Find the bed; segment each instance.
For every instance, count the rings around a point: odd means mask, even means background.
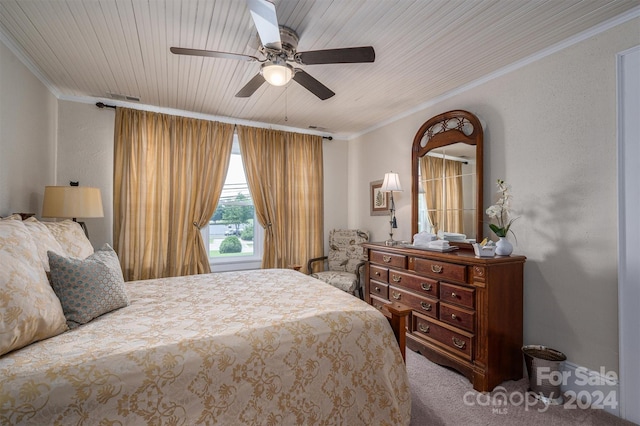
[[[403,359],[388,320],[375,309],[357,298],[294,270],[273,269],[239,272],[218,273],[124,283],[128,300],[128,305],[97,317],[78,327],[9,352],[0,357],[0,424],[84,424],[170,424],[174,425],[223,424],[282,425],[286,424],[407,425],[410,420],[410,393]]]

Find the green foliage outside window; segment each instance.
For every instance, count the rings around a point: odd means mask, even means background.
[[[254,234],[254,230],[253,225],[247,225],[242,231],[240,237],[242,240],[247,241],[253,241]]]
[[[242,245],[239,239],[235,236],[229,236],[224,239],[220,245],[219,251],[221,254],[232,253],[238,253],[242,252]]]
[[[239,193],[234,200],[224,201],[220,202],[212,218],[213,222],[220,222],[235,226],[235,235],[240,235],[243,230],[241,226],[249,223],[254,218],[254,207],[250,198],[240,193]],[[251,228],[251,237],[242,239],[249,240],[253,240],[253,231]]]

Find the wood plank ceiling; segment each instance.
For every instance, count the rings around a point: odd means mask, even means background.
[[[440,96],[619,16],[638,12],[640,0],[300,0],[275,0],[279,23],[295,30],[300,35],[299,51],[371,45],[376,51],[376,63],[299,66],[337,93],[333,98],[322,101],[293,81],[284,88],[264,85],[250,98],[235,98],[235,93],[259,71],[259,64],[226,59],[177,56],[169,53],[169,47],[174,46],[258,55],[256,31],[245,2],[241,0],[0,0],[0,39],[33,68],[58,98],[79,100],[92,99],[110,100],[121,95],[139,98],[141,104],[202,114],[307,129],[311,126],[340,137],[356,134]]]

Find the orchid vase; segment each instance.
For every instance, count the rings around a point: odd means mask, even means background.
[[[499,237],[499,239],[496,244],[496,247],[495,254],[501,256],[510,256],[513,251],[513,246],[509,240],[505,237]]]

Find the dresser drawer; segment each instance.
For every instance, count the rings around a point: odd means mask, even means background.
[[[429,296],[435,298],[439,298],[438,285],[438,281],[404,272],[393,270],[389,270],[389,283],[396,286],[400,286],[414,291],[424,296]]]
[[[389,301],[398,301],[416,311],[434,318],[438,318],[438,300],[420,296],[390,285],[389,288]]]
[[[388,285],[379,282],[374,280],[370,280],[369,283],[369,291],[370,295],[373,295],[383,299],[388,299]]]
[[[414,265],[415,272],[439,279],[446,280],[450,280],[462,282],[466,282],[467,274],[467,266],[455,264],[429,259],[416,258]]]
[[[384,300],[372,295],[370,297],[371,305],[375,308],[381,312],[386,316],[389,317],[390,315],[387,311],[383,309],[383,305],[390,303],[388,300]]]
[[[474,331],[474,326],[475,312],[444,303],[440,303],[439,316],[440,320],[447,323],[466,330],[472,332]]]
[[[448,303],[452,303],[473,309],[475,306],[474,289],[460,286],[448,283],[444,283],[440,282],[440,301]]]
[[[473,335],[468,333],[455,331],[444,325],[438,323],[418,314],[413,314],[413,327],[412,332],[418,336],[430,340],[434,341],[457,355],[470,360],[472,359],[472,355]]]
[[[391,266],[399,268],[406,268],[407,262],[407,257],[404,255],[393,254],[379,251],[371,250],[369,256],[369,261],[376,263]]]
[[[378,266],[370,264],[369,265],[369,277],[370,279],[374,279],[383,282],[388,282],[388,270],[389,269]]]

